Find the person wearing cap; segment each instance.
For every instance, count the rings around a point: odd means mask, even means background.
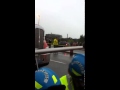
[[[85,55],[81,54],[76,54],[72,59],[72,60],[69,65],[68,70],[69,75],[65,75],[60,78],[60,80],[63,86],[64,84],[66,86],[66,90],[84,90],[85,88]]]
[[[65,90],[66,86],[61,84],[61,82],[58,76],[54,71],[49,68],[43,67],[39,68],[39,69],[35,71],[35,90]]]

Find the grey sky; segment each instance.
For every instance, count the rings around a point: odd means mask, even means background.
[[[38,23],[37,14],[40,15],[40,25],[45,29],[45,33],[50,34],[50,33],[57,34],[61,34],[64,38],[67,37],[67,33],[68,35],[68,37],[77,38],[79,38],[82,33],[84,36],[85,26],[85,4],[84,0],[35,0],[35,13],[36,15],[35,20],[35,24],[37,24]]]

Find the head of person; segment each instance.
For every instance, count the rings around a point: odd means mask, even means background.
[[[65,86],[63,84],[62,86],[59,78],[56,73],[52,70],[48,68],[44,67],[41,68],[35,71],[35,90],[57,90],[58,89],[65,90]]]
[[[82,89],[83,90],[85,85],[84,82],[85,77],[84,79],[85,75],[85,55],[81,54],[76,54],[72,59],[72,60],[69,65],[68,71],[72,79],[74,87],[78,89],[74,89],[76,90],[79,89],[77,90],[81,89],[80,90]]]

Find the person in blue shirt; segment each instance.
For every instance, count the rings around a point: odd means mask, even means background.
[[[60,79],[58,76],[54,71],[49,68],[43,67],[42,67],[35,71],[35,90],[84,90],[85,88],[85,55],[81,54],[76,54],[72,59],[72,60],[69,65],[68,67],[68,71],[69,75],[63,75]]]
[[[85,88],[85,55],[81,54],[76,54],[72,59],[72,60],[69,65],[68,70],[69,75],[65,75],[60,78],[60,79],[62,83],[62,85],[65,85],[66,86],[66,90],[84,90]]]
[[[62,85],[60,80],[58,76],[54,71],[49,68],[43,67],[39,68],[39,69],[35,71],[35,90],[65,90],[66,86],[65,88],[65,85]]]

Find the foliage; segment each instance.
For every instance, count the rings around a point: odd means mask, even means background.
[[[85,36],[81,35],[80,34],[79,42],[81,43],[85,42]]]

